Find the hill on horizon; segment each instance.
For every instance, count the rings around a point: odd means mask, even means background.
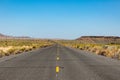
[[[75,39],[83,43],[93,43],[106,44],[120,44],[120,37],[116,36],[80,36],[82,37]]]
[[[19,37],[5,35],[1,33],[0,34],[0,39],[30,39],[32,37],[24,36],[17,36]]]

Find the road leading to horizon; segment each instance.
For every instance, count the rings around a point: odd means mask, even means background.
[[[101,56],[91,54],[87,52],[74,49],[58,45],[55,45],[47,48],[35,50],[15,57],[7,60],[5,61],[0,62],[0,80],[120,80],[120,61],[115,60]],[[59,69],[60,67],[60,71]]]

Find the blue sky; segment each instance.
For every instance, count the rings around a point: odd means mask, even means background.
[[[55,38],[70,39],[74,39],[84,35],[89,36],[87,35],[108,36],[120,36],[120,0],[0,0],[0,33],[17,36],[28,36],[40,38]]]

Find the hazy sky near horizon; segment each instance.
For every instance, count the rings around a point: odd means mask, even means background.
[[[17,36],[27,36],[43,38],[56,38],[73,39],[77,38],[81,36],[87,35],[87,36],[91,35],[104,36],[120,36],[120,0],[0,0],[0,33]]]

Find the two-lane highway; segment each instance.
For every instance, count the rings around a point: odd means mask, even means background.
[[[40,49],[20,55],[16,57],[0,62],[0,80],[120,80],[120,61],[115,60],[111,59],[101,56],[91,54],[87,52],[74,49],[58,45],[55,45],[44,49]]]

